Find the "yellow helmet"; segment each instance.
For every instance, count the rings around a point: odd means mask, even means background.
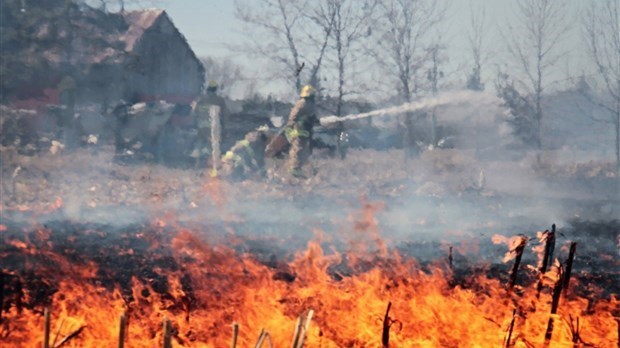
[[[210,80],[208,83],[208,88],[217,88],[218,86],[218,84],[216,80]]]
[[[301,89],[300,96],[300,97],[305,98],[314,96],[316,93],[316,92],[315,88],[310,85],[306,85]]]

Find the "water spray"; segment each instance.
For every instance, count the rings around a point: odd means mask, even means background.
[[[397,106],[380,109],[365,113],[353,114],[339,117],[333,115],[320,118],[320,122],[322,126],[329,126],[341,122],[350,121],[377,116],[397,116],[407,112],[413,112],[421,110],[446,106],[458,106],[468,104],[476,104],[479,108],[492,107],[500,107],[502,103],[500,99],[490,94],[476,91],[464,90],[460,91],[446,92],[430,98],[425,98],[415,102],[407,103]]]

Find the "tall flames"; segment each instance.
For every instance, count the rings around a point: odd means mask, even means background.
[[[589,288],[587,292],[571,291],[561,299],[556,314],[551,314],[552,290],[557,267],[547,272],[546,285],[537,297],[536,281],[524,280],[510,291],[503,276],[491,275],[488,268],[463,273],[443,261],[424,264],[388,248],[380,238],[373,212],[379,207],[367,202],[353,229],[358,237],[350,250],[341,253],[325,245],[318,232],[316,238],[287,262],[281,257],[262,259],[253,253],[241,252],[237,241],[226,246],[210,243],[204,234],[161,222],[137,230],[112,231],[84,226],[62,230],[41,227],[32,232],[9,233],[11,227],[4,226],[5,244],[0,253],[2,264],[2,308],[0,342],[3,347],[42,347],[44,338],[45,308],[49,308],[49,347],[118,347],[121,314],[125,317],[125,347],[161,347],[164,341],[162,323],[169,320],[173,347],[231,347],[234,322],[240,326],[236,347],[254,347],[262,330],[268,331],[273,347],[290,347],[298,317],[313,311],[304,347],[380,347],[388,345],[392,347],[543,347],[575,347],[579,346],[614,347],[618,345],[618,302],[615,295],[601,295],[593,284],[577,277],[571,280],[571,289]],[[544,343],[550,317],[555,321],[551,339]]]

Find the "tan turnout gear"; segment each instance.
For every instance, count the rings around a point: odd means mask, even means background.
[[[222,124],[222,128],[225,121],[228,116],[228,111],[226,107],[226,104],[224,99],[213,92],[207,92],[205,95],[201,96],[199,100],[196,103],[194,110],[196,126],[199,128],[209,128],[211,124],[209,113],[210,106],[220,106],[220,117]]]
[[[265,148],[268,140],[266,132],[260,131],[249,132],[243,140],[237,142],[230,150],[226,152],[222,158],[222,170],[224,175],[232,179],[245,179],[256,173],[264,174],[265,159]]]
[[[295,176],[301,175],[301,168],[307,160],[311,152],[310,142],[312,137],[312,128],[318,121],[315,110],[314,89],[310,86],[304,86],[300,94],[303,97],[296,103],[291,111],[285,130],[285,135],[292,146],[289,153],[290,159],[289,171]]]

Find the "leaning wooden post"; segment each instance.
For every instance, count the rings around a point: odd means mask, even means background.
[[[551,265],[555,248],[556,236],[556,225],[554,224],[552,224],[552,230],[551,232],[552,240],[549,247],[549,250],[547,262],[547,266],[548,268],[550,264]]]
[[[449,255],[448,259],[449,263],[449,269],[452,270],[453,270],[453,246],[450,246],[449,249]]]
[[[555,284],[553,289],[551,310],[547,328],[545,335],[545,347],[549,346],[552,336],[554,325],[554,317],[557,313],[558,308],[563,286],[564,272],[561,265],[558,270],[558,278]]]
[[[126,332],[126,316],[124,312],[120,317],[119,324],[120,322],[119,333],[119,339],[118,346],[119,348],[123,348],[124,347]]]
[[[163,338],[163,348],[172,348],[171,341],[171,323],[168,319],[164,318],[163,325],[163,329],[164,333]]]
[[[211,120],[211,131],[212,153],[212,175],[215,176],[218,174],[218,170],[220,162],[221,150],[221,122],[220,118],[221,114],[221,107],[217,105],[213,105],[209,107],[209,112]]]
[[[44,326],[45,324],[44,331],[44,338],[43,347],[46,348],[50,348],[49,342],[50,338],[50,310],[47,306],[44,310]]]
[[[0,273],[0,322],[2,322],[2,314],[4,306],[4,287],[5,277],[3,272],[1,270]]]
[[[273,346],[270,336],[270,335],[264,328],[262,329],[257,342],[255,346],[255,348],[261,348],[264,342],[267,341],[267,344],[269,348],[272,348]]]
[[[255,348],[261,348],[265,337],[266,332],[264,328],[263,328],[260,333],[256,345],[255,343]]]
[[[301,333],[300,331],[300,336],[297,347],[295,348],[303,348],[308,330],[309,330],[310,323],[312,319],[314,311],[310,309],[306,317],[305,325],[303,327]]]
[[[385,315],[383,320],[382,339],[381,338],[382,344],[381,348],[389,348],[390,330],[391,326],[395,324],[399,324],[399,330],[402,330],[402,322],[396,319],[391,318],[389,315],[390,310],[392,305],[389,301],[388,304]]]
[[[576,242],[572,242],[570,246],[570,249],[568,258],[566,264],[566,269],[564,277],[563,285],[564,297],[566,297],[568,293],[568,288],[572,270],[572,267],[576,250]]]
[[[521,235],[519,243],[516,247],[515,250],[516,255],[512,270],[511,270],[509,286],[509,292],[513,292],[512,291],[516,283],[517,278],[517,274],[520,264],[525,247],[527,243],[527,238]]]
[[[238,337],[239,329],[239,324],[236,322],[234,322],[232,326],[233,330],[233,337],[232,341],[231,348],[236,348],[237,341]]]
[[[618,341],[617,343],[619,348],[620,348],[620,318],[616,318],[617,326],[617,333]]]
[[[291,346],[291,348],[297,348],[299,340],[299,337],[302,325],[302,316],[299,316],[296,323],[294,332],[293,339]]]
[[[539,270],[540,276],[537,288],[537,298],[538,298],[542,289],[543,285],[543,280],[544,276],[553,257],[553,253],[555,246],[555,233],[556,225],[553,223],[551,232],[547,231],[543,232],[544,233],[545,243],[544,253],[543,257],[542,264]]]
[[[509,327],[507,337],[505,343],[504,348],[510,348],[511,344],[512,337],[515,321],[517,314],[517,308],[513,309],[513,313],[511,321]]]
[[[389,348],[390,326],[390,319],[389,314],[391,307],[391,302],[389,302],[387,308],[384,318],[383,322],[382,337],[382,347],[385,348]]]

